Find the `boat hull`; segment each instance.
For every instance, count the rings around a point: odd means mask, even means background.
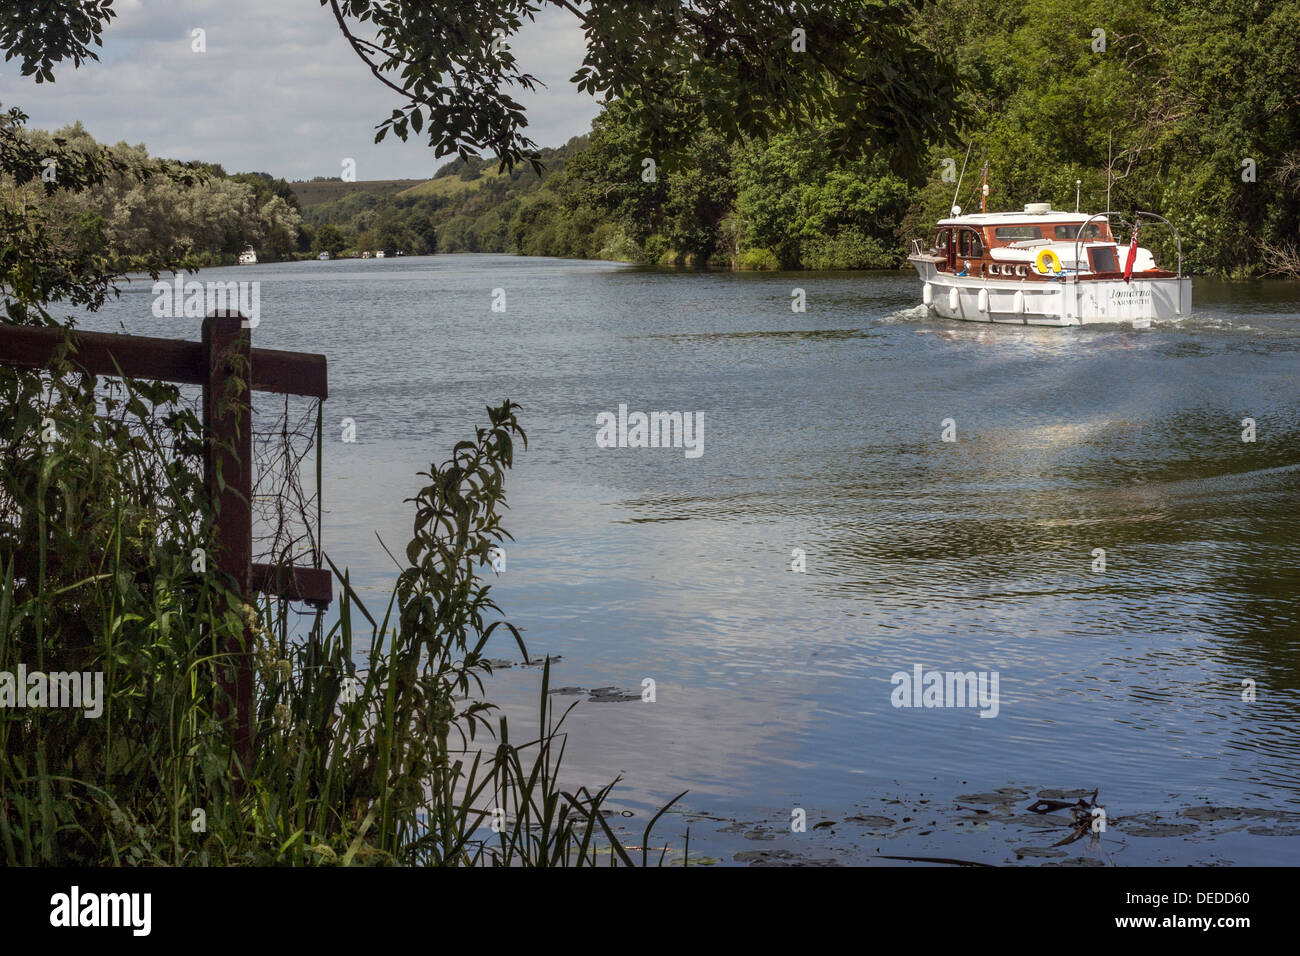
[[[910,257],[923,282],[923,301],[932,314],[949,319],[1018,325],[1071,326],[1094,324],[1136,323],[1178,318],[1191,312],[1191,278],[1184,277],[1150,278],[1133,277],[1129,284],[1120,279],[1082,279],[1068,275],[1059,280],[1045,281],[1035,279],[964,277],[938,271],[937,264],[926,257]]]

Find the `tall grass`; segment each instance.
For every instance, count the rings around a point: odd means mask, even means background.
[[[0,369],[0,671],[103,671],[106,697],[98,720],[69,709],[0,707],[0,858],[10,865],[463,865],[574,866],[657,862],[630,854],[602,811],[613,788],[565,790],[557,776],[564,749],[563,715],[553,712],[545,662],[536,731],[519,740],[484,696],[487,642],[511,638],[527,661],[519,631],[502,619],[482,573],[490,548],[504,540],[505,475],[524,436],[511,403],[487,410],[487,424],[426,473],[413,504],[413,530],[392,595],[383,610],[367,608],[338,567],[339,615],[327,630],[319,614],[306,634],[295,633],[287,603],[265,596],[256,606],[242,605],[210,562],[196,570],[190,555],[210,538],[212,514],[200,472],[200,425],[173,386],[123,381],[109,391],[63,367],[42,375]],[[219,677],[229,636],[249,634],[256,676],[257,727],[250,761],[241,765]]]

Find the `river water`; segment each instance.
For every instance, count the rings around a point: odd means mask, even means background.
[[[508,481],[506,566],[493,593],[535,655],[555,655],[556,703],[575,702],[564,779],[596,786],[624,773],[617,795],[633,845],[648,814],[683,789],[691,792],[655,831],[677,847],[689,822],[692,854],[727,863],[812,860],[856,863],[891,855],[955,857],[986,862],[1295,863],[1300,857],[1300,283],[1195,283],[1193,316],[1141,330],[991,327],[927,319],[911,273],[697,273],[503,255],[275,264],[204,272],[196,278],[259,280],[261,317],[254,345],[326,353],[330,379],[324,442],[325,549],[381,605],[394,574],[375,532],[398,554],[408,538],[416,476],[484,421],[484,405],[517,400],[529,441]],[[704,449],[597,447],[597,415],[627,411],[700,413]],[[915,670],[997,675],[997,701],[975,706],[895,706]],[[147,279],[82,326],[197,338],[197,320],[154,319]],[[1056,849],[1069,817],[1024,812],[1042,793],[1069,802],[1096,789],[1110,823],[1105,832]],[[497,672],[487,690],[517,720],[534,724],[540,672],[517,666]],[[587,692],[612,686],[635,700],[604,700]],[[341,419],[356,421],[356,442],[342,442]],[[807,833],[791,832],[798,809],[807,812]],[[518,659],[507,637],[492,656]],[[805,291],[806,312],[791,311],[797,288]]]

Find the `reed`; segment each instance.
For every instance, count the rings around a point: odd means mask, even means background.
[[[64,369],[41,375],[0,368],[0,453],[0,671],[103,672],[104,698],[98,719],[68,708],[0,706],[0,857],[9,865],[454,865],[567,866],[662,863],[630,854],[601,812],[614,786],[566,791],[558,780],[566,737],[549,695],[550,663],[543,666],[537,729],[517,743],[504,717],[485,698],[486,644],[509,638],[529,660],[519,630],[502,618],[483,573],[490,547],[504,541],[505,477],[524,435],[513,403],[487,409],[487,424],[421,477],[412,529],[392,594],[383,610],[368,608],[338,567],[339,616],[327,630],[319,614],[306,633],[296,633],[286,603],[267,596],[254,607],[236,602],[212,563],[196,571],[189,556],[211,530],[212,516],[200,470],[201,426],[174,386],[122,380],[109,389]],[[230,634],[253,634],[258,727],[249,765],[240,765],[217,675]]]

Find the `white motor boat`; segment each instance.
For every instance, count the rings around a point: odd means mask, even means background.
[[[252,246],[247,246],[243,252],[238,256],[238,265],[254,265],[258,262],[256,254]]]
[[[1150,212],[1136,212],[1137,222],[1149,219],[1165,225],[1172,231],[1179,257],[1175,272],[1158,267],[1149,249],[1136,246],[1137,228],[1128,244],[1118,245],[1109,222],[1115,211],[1092,215],[1054,211],[1048,203],[1030,203],[1020,212],[964,214],[954,205],[952,216],[937,222],[934,243],[925,249],[921,240],[913,240],[911,261],[923,282],[922,301],[932,313],[946,318],[1009,324],[1064,326],[1106,323],[1139,323],[1187,315],[1191,308],[1191,279],[1181,274],[1181,244],[1175,228],[1166,220]]]

